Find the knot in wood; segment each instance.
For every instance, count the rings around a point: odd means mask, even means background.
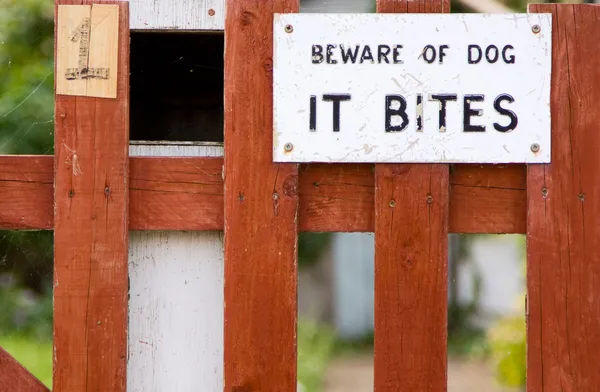
[[[240,19],[242,24],[242,25],[247,26],[252,24],[254,19],[254,17],[253,13],[248,11],[244,11],[241,15]]]
[[[263,65],[265,71],[270,72],[272,71],[273,67],[273,62],[271,58],[267,58],[269,59],[266,59]]]
[[[292,175],[285,178],[282,188],[283,187],[284,194],[289,197],[294,197],[297,195],[298,191],[297,192],[298,177]]]

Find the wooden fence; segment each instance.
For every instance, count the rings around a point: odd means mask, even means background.
[[[57,94],[55,106],[55,156],[0,156],[0,228],[54,230],[54,391],[126,391],[128,350],[128,230],[224,230],[224,343],[222,384],[227,392],[292,391],[296,390],[297,240],[298,232],[375,232],[375,391],[445,391],[447,387],[447,233],[527,233],[527,391],[600,391],[600,153],[600,71],[600,8],[593,5],[533,5],[529,11],[553,13],[552,98],[552,163],[531,165],[357,164],[272,164],[272,13],[298,12],[298,0],[230,0],[225,6],[225,157],[129,157],[129,11],[128,2],[93,2],[118,5],[116,98]],[[44,388],[0,349],[0,391],[40,391]],[[398,13],[450,12],[449,0],[378,0],[377,12]],[[57,6],[89,4],[93,1],[57,0]],[[136,9],[134,23],[140,24],[147,11]],[[200,384],[195,391],[211,390]]]

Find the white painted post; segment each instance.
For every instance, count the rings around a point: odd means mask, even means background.
[[[223,391],[223,312],[224,268],[222,232],[135,231],[130,233],[129,260],[129,275],[130,281],[127,384],[127,392],[154,392],[175,391],[180,392]],[[223,156],[222,146],[202,144],[181,144],[173,143],[168,145],[136,144],[130,146],[130,156]]]

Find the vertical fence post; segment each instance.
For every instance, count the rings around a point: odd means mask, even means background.
[[[551,108],[552,118],[552,159],[550,164],[528,166],[527,179],[528,212],[527,237],[527,392],[545,391],[597,391],[600,385],[600,279],[600,165],[598,125],[600,121],[600,75],[598,71],[600,32],[600,7],[593,5],[531,5],[530,12],[553,13]]]
[[[446,164],[376,164],[375,169],[375,322],[374,372],[376,392],[415,391],[446,391],[447,349],[447,268],[449,168]],[[436,13],[449,12],[450,0],[377,0],[377,11],[384,13]]]
[[[57,94],[55,98],[55,217],[54,252],[54,353],[53,390],[59,392],[91,391],[106,392],[125,392],[127,349],[127,313],[128,183],[129,103],[129,32],[128,3],[115,1],[92,5],[91,1],[58,0],[56,4],[55,79]],[[95,66],[109,60],[105,67]],[[65,70],[64,66],[71,67],[71,72]]]
[[[272,164],[272,135],[273,131],[272,98],[273,13],[298,12],[298,0],[238,0],[227,3],[225,31],[225,188],[224,193],[225,205],[224,242],[225,252],[224,375],[225,391],[294,391],[296,386],[297,260],[298,164]]]

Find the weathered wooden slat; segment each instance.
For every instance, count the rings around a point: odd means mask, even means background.
[[[272,27],[273,13],[298,12],[298,0],[240,0],[227,3],[225,33],[225,132],[224,200],[225,204],[224,243],[225,250],[224,377],[225,391],[292,391],[296,389],[297,261],[298,164],[272,164]]]
[[[127,349],[128,237],[129,51],[128,2],[113,1],[118,7],[118,67],[109,71],[117,73],[117,99],[58,95],[55,98],[55,150],[54,285],[54,349],[53,392],[100,391],[125,392]],[[75,1],[59,0],[56,5],[71,4],[91,4],[91,1]],[[92,23],[91,34],[92,40],[97,27]],[[100,45],[112,45],[116,42],[96,43]],[[91,13],[93,18],[96,5],[92,5]],[[57,74],[57,78],[66,76]]]
[[[377,164],[375,168],[375,273],[374,388],[375,392],[416,391],[442,392],[447,390],[447,309],[449,181],[449,166],[440,164]],[[385,13],[434,13],[449,12],[450,0],[377,0],[377,11]]]
[[[54,171],[53,166],[53,156],[25,156],[0,156],[0,197],[3,207],[0,213],[0,227],[4,229],[52,229],[54,225],[53,206],[54,197],[53,192]]]
[[[130,157],[130,230],[223,230],[222,158],[208,158]],[[449,231],[456,233],[525,233],[526,220],[525,165],[453,165],[450,174],[450,206]],[[374,165],[336,164],[313,164],[299,166],[299,232],[374,232]],[[53,156],[0,156],[0,192],[5,208],[0,211],[0,229],[53,229],[53,189],[52,184]]]
[[[146,158],[130,157],[131,178],[130,183],[130,227],[139,230],[149,230],[153,229],[168,230],[214,230],[223,228],[223,183],[222,174],[223,158],[218,158],[144,157]]]
[[[529,11],[553,14],[552,94],[551,99],[552,127],[552,163],[545,165],[532,165],[528,166],[527,279],[527,392],[597,391],[600,386],[600,280],[600,157],[597,150],[600,143],[600,134],[597,128],[600,121],[600,75],[598,71],[600,32],[600,7],[592,5],[548,5],[532,5]]]
[[[0,391],[7,391],[30,392],[49,392],[49,389],[34,376],[8,353],[0,347]]]

